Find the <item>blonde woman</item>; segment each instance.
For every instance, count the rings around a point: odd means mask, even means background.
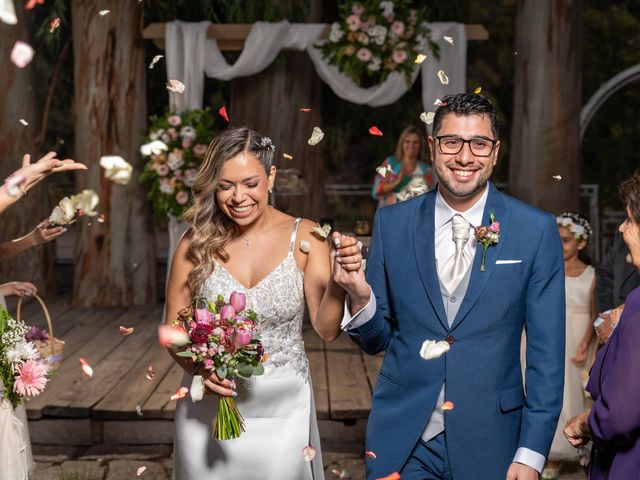
[[[227,129],[216,137],[210,145],[193,187],[194,204],[184,216],[192,226],[179,243],[173,258],[167,293],[167,320],[175,319],[180,309],[189,304],[194,293],[214,297],[221,294],[228,298],[232,291],[244,292],[248,303],[261,318],[263,345],[268,356],[264,375],[234,382],[206,373],[205,388],[209,394],[236,397],[238,407],[245,420],[246,431],[237,439],[220,441],[212,438],[211,432],[217,404],[215,397],[207,397],[196,404],[186,399],[178,404],[175,416],[174,474],[176,479],[271,479],[286,480],[323,479],[323,466],[308,364],[302,339],[302,320],[307,306],[313,329],[328,342],[339,335],[346,293],[337,284],[348,285],[358,275],[362,275],[360,250],[355,239],[334,233],[331,239],[338,249],[330,249],[328,242],[312,233],[315,223],[305,219],[296,219],[270,206],[268,200],[275,181],[276,170],[273,165],[275,148],[270,139],[247,127]],[[192,363],[171,353],[186,372],[183,384],[189,385],[195,369]],[[305,461],[302,449],[310,444],[318,452],[312,462]]]

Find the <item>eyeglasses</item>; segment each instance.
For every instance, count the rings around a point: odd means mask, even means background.
[[[465,143],[468,143],[471,151],[473,155],[481,157],[486,157],[491,155],[498,140],[477,137],[466,140],[456,136],[437,136],[439,148],[440,153],[450,155],[458,154],[463,148]]]

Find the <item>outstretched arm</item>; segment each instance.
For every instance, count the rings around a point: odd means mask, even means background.
[[[51,225],[47,218],[38,224],[30,233],[20,238],[0,243],[0,261],[9,259],[21,252],[32,247],[51,241],[67,231],[65,227]]]

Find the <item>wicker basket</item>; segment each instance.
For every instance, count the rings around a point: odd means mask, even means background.
[[[40,354],[49,364],[51,369],[55,370],[59,367],[63,357],[63,351],[65,342],[55,337],[53,333],[53,327],[51,317],[47,308],[42,298],[35,294],[33,296],[40,305],[47,321],[49,335],[49,339],[42,341],[34,341],[33,343]],[[21,309],[23,298],[21,297],[18,301],[16,312],[16,317],[19,322],[21,318]]]

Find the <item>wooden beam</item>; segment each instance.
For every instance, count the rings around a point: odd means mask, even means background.
[[[207,37],[216,39],[221,50],[232,51],[241,51],[252,27],[252,24],[211,24],[207,31]],[[152,40],[159,48],[164,49],[165,31],[166,23],[151,23],[143,30],[143,38]],[[468,41],[483,41],[489,39],[489,33],[485,27],[480,24],[466,24],[465,28]],[[328,24],[322,36],[327,36],[330,29]]]

